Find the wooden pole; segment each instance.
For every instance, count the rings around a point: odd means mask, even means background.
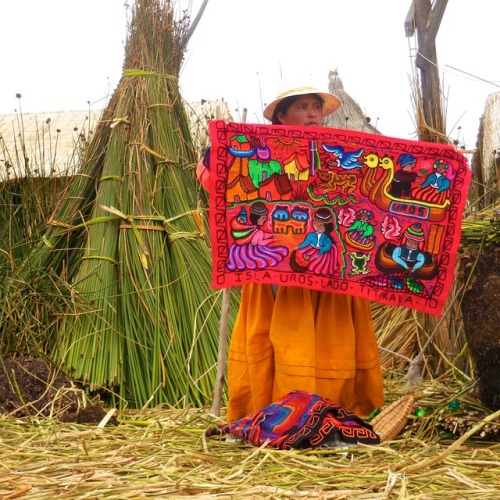
[[[214,396],[212,408],[212,412],[216,417],[220,416],[220,412],[224,382],[225,378],[227,351],[228,323],[228,319],[230,303],[231,287],[223,289],[223,295],[221,312],[219,336],[218,356],[217,369],[214,392]],[[242,123],[246,123],[247,115],[247,108],[243,108]]]
[[[423,115],[427,131],[419,139],[434,142],[446,142],[446,127],[441,102],[441,92],[435,40],[448,0],[435,0],[431,9],[431,0],[413,0],[409,13],[405,22],[405,29],[408,37],[413,34],[410,17],[413,15],[414,26],[417,32],[418,50],[415,63],[420,72],[422,104]]]
[[[193,36],[194,32],[200,21],[207,5],[209,0],[204,0],[195,18],[191,24],[188,31],[183,39],[179,49],[180,52],[184,51],[191,37]]]
[[[223,289],[222,305],[221,312],[219,336],[217,370],[215,383],[212,412],[216,417],[220,416],[223,387],[224,385],[227,351],[228,321],[229,307],[230,305],[231,287]]]

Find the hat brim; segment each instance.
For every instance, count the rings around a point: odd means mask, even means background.
[[[312,88],[298,90],[289,92],[271,102],[264,110],[263,115],[267,120],[272,121],[272,118],[277,105],[284,99],[288,97],[312,94],[319,95],[323,100],[323,117],[327,116],[339,108],[341,103],[340,99],[333,94],[319,91]]]

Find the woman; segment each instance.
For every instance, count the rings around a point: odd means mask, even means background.
[[[288,254],[288,247],[272,245],[274,241],[274,236],[262,229],[267,220],[268,210],[264,203],[258,201],[251,206],[250,210],[249,223],[245,214],[241,213],[231,221],[231,228],[235,242],[230,248],[227,267],[230,271],[250,269],[261,269],[275,266],[285,258]]]
[[[337,250],[331,236],[333,229],[332,214],[328,209],[322,208],[314,213],[312,217],[312,227],[313,231],[306,236],[303,242],[298,245],[295,257],[303,267],[303,271],[307,270],[315,274],[325,276],[333,276],[339,267],[337,261]],[[291,262],[292,269],[294,267]]]
[[[375,245],[374,228],[372,221],[373,216],[372,212],[364,209],[360,209],[356,220],[347,229],[345,237],[348,244],[353,247],[363,250],[371,250]]]
[[[227,422],[235,421],[266,406],[294,390],[302,390],[328,398],[362,417],[383,404],[383,384],[369,302],[365,299],[298,287],[266,285],[252,283],[242,287],[241,303],[232,334],[228,358],[228,400]],[[307,87],[285,89],[264,111],[264,117],[274,124],[291,125],[321,126],[324,117],[336,110],[341,103],[336,96]],[[196,173],[205,186],[208,180],[207,171],[200,163]]]

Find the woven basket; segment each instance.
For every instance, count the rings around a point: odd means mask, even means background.
[[[370,423],[373,427],[374,431],[380,436],[381,442],[393,440],[403,429],[407,423],[410,415],[413,409],[414,397],[413,392],[408,393],[385,408],[377,415],[372,419]]]

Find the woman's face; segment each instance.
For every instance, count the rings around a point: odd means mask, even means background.
[[[312,225],[315,232],[321,233],[325,232],[325,224],[321,222],[317,221],[313,219]]]
[[[299,97],[289,106],[285,112],[278,113],[277,117],[281,124],[286,125],[322,126],[323,116],[322,103],[317,96],[310,94],[306,94]]]

